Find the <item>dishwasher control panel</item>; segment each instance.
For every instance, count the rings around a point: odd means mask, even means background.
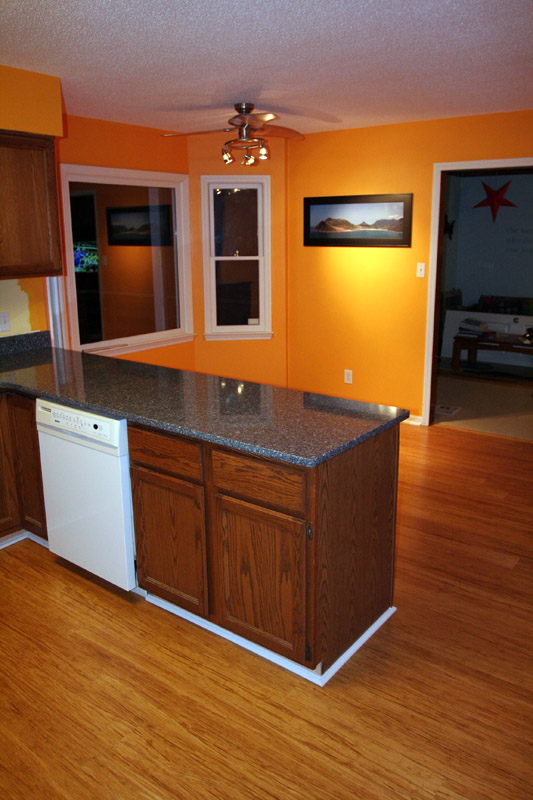
[[[66,408],[52,407],[50,421],[53,426],[58,428],[96,436],[104,440],[110,440],[110,421],[93,416],[87,416]]]
[[[121,438],[121,428],[125,428],[125,421],[112,419],[95,414],[64,406],[38,398],[36,408],[37,426],[39,430],[53,432],[53,430],[65,435],[69,434],[113,447],[117,447]]]

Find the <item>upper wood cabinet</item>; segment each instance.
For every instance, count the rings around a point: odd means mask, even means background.
[[[54,140],[50,137],[4,132],[0,132],[0,278],[15,278],[56,275],[62,273]]]

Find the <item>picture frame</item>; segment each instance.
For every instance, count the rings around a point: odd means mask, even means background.
[[[411,247],[412,211],[413,194],[378,194],[368,195],[313,197],[304,198],[304,246],[379,247]]]
[[[172,217],[170,204],[161,205],[117,207],[106,208],[108,245],[113,246],[168,246],[172,244]]]

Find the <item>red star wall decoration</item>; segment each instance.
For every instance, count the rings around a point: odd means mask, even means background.
[[[491,208],[493,222],[495,222],[498,211],[501,206],[509,206],[516,207],[516,204],[510,201],[504,196],[511,182],[510,179],[507,183],[498,189],[494,189],[492,188],[482,181],[482,183],[486,193],[486,198],[472,207],[477,208],[487,206]]]

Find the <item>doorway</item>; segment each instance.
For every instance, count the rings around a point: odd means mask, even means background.
[[[533,166],[533,158],[525,159],[507,159],[488,161],[443,163],[434,165],[431,240],[428,285],[428,312],[426,332],[426,352],[422,424],[431,424],[435,419],[435,407],[437,403],[437,385],[444,327],[440,324],[446,300],[462,306],[462,298],[458,297],[458,293],[451,293],[447,298],[443,298],[442,285],[442,273],[445,244],[444,237],[449,236],[451,219],[446,219],[446,183],[449,175],[472,176],[477,174],[478,178],[477,187],[483,186],[478,177],[489,172],[496,176],[500,173],[526,170],[530,171]],[[494,213],[490,206],[481,210],[489,215]],[[483,201],[483,193],[478,199]]]

